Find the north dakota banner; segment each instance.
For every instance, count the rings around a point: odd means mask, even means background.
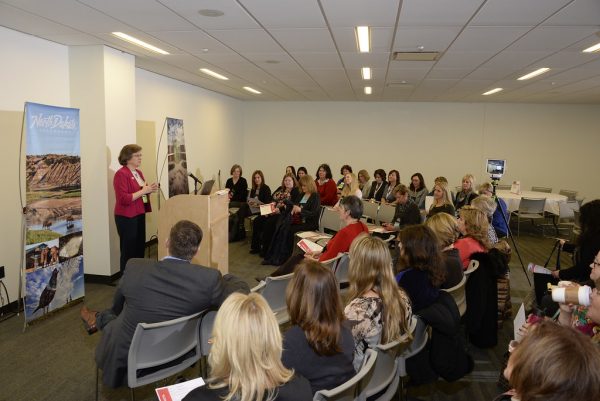
[[[26,191],[26,238],[24,267],[25,271],[25,314],[27,323],[84,296],[81,190],[79,110],[31,103],[25,103],[26,162],[25,169]]]
[[[187,167],[185,143],[183,125],[183,120],[166,117],[166,125],[167,123],[168,166],[169,197],[181,194],[189,194],[189,189]]]

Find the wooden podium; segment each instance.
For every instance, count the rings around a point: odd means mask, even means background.
[[[167,200],[158,212],[158,255],[159,259],[168,255],[165,242],[173,225],[181,220],[189,220],[199,225],[203,232],[203,237],[199,251],[192,261],[193,263],[218,269],[223,274],[228,273],[228,199],[227,192],[216,192],[210,195],[177,195]]]

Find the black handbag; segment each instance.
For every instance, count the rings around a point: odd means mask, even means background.
[[[538,307],[542,305],[542,299],[548,292],[548,283],[554,285],[558,284],[559,279],[555,278],[551,275],[540,273],[533,273],[535,296]],[[544,265],[546,268],[550,262],[555,251],[557,252],[556,263],[556,270],[560,270],[560,264],[561,249],[560,242],[561,241],[557,240],[549,256]]]

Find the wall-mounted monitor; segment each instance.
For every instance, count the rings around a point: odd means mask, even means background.
[[[486,164],[486,170],[489,175],[493,178],[501,178],[505,172],[506,164],[506,160],[496,159],[487,159]]]

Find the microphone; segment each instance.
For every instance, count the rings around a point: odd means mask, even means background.
[[[192,178],[195,182],[200,183],[201,183],[200,179],[197,178],[193,173],[189,173],[188,176]]]

